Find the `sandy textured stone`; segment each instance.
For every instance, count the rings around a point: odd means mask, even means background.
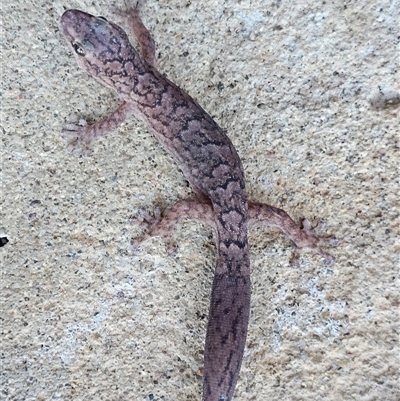
[[[393,401],[399,399],[399,312],[399,201],[398,141],[399,123],[398,21],[400,5],[398,0],[313,2],[217,1],[148,1],[142,17],[156,37],[159,68],[197,99],[228,133],[243,159],[250,198],[284,208],[296,219],[326,220],[330,231],[340,239],[340,246],[332,251],[337,263],[327,268],[318,256],[303,254],[299,270],[288,266],[293,246],[282,236],[255,230],[251,234],[253,296],[247,349],[236,393],[236,400],[327,400]],[[182,223],[174,233],[177,251],[167,249],[160,238],[150,239],[139,250],[130,247],[130,238],[141,234],[135,218],[143,207],[166,206],[192,194],[182,174],[141,123],[132,119],[111,136],[96,142],[91,159],[76,158],[66,153],[59,134],[66,122],[84,117],[95,120],[116,107],[119,99],[77,68],[60,32],[59,19],[65,8],[77,8],[112,19],[105,1],[17,1],[4,3],[2,106],[2,214],[0,234],[10,240],[0,251],[2,259],[1,301],[2,305],[2,378],[0,400],[200,400],[205,327],[215,254],[210,230],[193,222]]]

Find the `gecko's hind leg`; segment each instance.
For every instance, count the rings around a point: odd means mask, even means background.
[[[274,227],[279,229],[296,244],[296,249],[291,259],[291,264],[297,264],[301,250],[308,249],[323,256],[327,264],[333,263],[334,258],[322,249],[324,246],[337,246],[338,242],[334,236],[326,237],[320,237],[321,232],[325,230],[325,223],[321,222],[314,228],[311,227],[311,223],[307,220],[303,220],[303,229],[283,210],[266,204],[253,202],[249,202],[249,228],[256,227]],[[132,239],[132,244],[137,245],[146,239],[152,236],[161,236],[168,242],[172,230],[175,224],[184,219],[193,219],[209,225],[213,230],[214,237],[216,234],[216,224],[212,204],[203,200],[180,200],[162,214],[156,209],[155,216],[151,217],[148,213],[142,213],[143,221],[141,224],[145,229],[145,234],[137,238]]]
[[[155,50],[155,43],[150,33],[143,23],[140,17],[140,10],[142,6],[146,3],[146,0],[139,0],[136,2],[136,6],[133,6],[129,0],[125,0],[126,10],[122,10],[114,6],[110,8],[112,12],[120,17],[125,20],[131,29],[139,44],[141,49],[142,56],[151,66],[156,67]]]
[[[289,215],[284,210],[265,204],[253,202],[255,203],[249,203],[249,227],[261,227],[270,226],[279,228],[285,234],[294,242],[297,248],[291,260],[291,264],[297,264],[301,249],[308,249],[323,256],[327,264],[331,264],[334,260],[332,256],[323,250],[322,247],[327,246],[337,246],[338,242],[334,236],[326,237],[320,237],[319,234],[325,229],[325,225],[322,221],[314,228],[311,227],[311,223],[307,220],[303,220],[303,228],[299,227]]]
[[[187,219],[191,219],[203,222],[211,227],[215,230],[214,214],[211,204],[202,201],[194,200],[180,200],[170,208],[166,210],[161,214],[158,208],[155,211],[154,216],[150,216],[150,214],[146,212],[140,212],[142,219],[141,226],[145,229],[145,233],[141,236],[131,240],[132,245],[136,246],[148,238],[154,236],[162,236],[168,245],[174,225],[183,220]]]

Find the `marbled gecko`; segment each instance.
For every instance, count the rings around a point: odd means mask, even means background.
[[[273,225],[280,228],[300,248],[308,248],[321,254],[329,261],[329,256],[319,248],[323,244],[334,243],[332,238],[319,238],[308,222],[301,230],[284,211],[265,204],[248,202],[242,164],[237,152],[231,141],[217,124],[194,99],[158,71],[156,66],[154,41],[141,20],[138,7],[128,6],[124,14],[141,48],[141,54],[131,45],[123,29],[102,17],[96,17],[78,10],[67,10],[61,17],[62,30],[77,60],[79,66],[99,81],[117,92],[122,102],[118,109],[108,117],[92,125],[82,124],[68,124],[61,135],[68,143],[68,149],[74,153],[88,155],[91,141],[115,129],[127,118],[133,115],[147,124],[155,136],[172,156],[185,175],[197,196],[197,200],[183,200],[177,203],[152,225],[147,234],[155,235],[168,232],[176,220],[184,217],[201,219],[213,227],[215,234],[217,258],[212,289],[204,357],[203,401],[228,401],[232,399],[241,365],[246,339],[250,305],[250,268],[248,244],[248,227],[253,225]]]

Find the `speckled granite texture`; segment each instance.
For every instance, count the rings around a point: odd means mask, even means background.
[[[319,256],[303,254],[299,270],[288,266],[293,247],[287,239],[276,233],[253,230],[250,237],[253,293],[248,341],[235,400],[327,400],[394,401],[399,399],[399,241],[399,136],[399,0],[366,1],[185,1],[149,0],[142,17],[156,39],[159,68],[200,102],[228,132],[244,161],[249,197],[286,209],[295,219],[327,220],[328,230],[340,239],[340,246],[332,251],[337,263],[326,268]],[[138,249],[131,248],[130,239],[141,234],[136,218],[142,208],[167,207],[192,193],[182,174],[142,124],[132,119],[112,135],[95,143],[92,158],[84,159],[67,154],[59,133],[67,121],[84,117],[94,121],[118,106],[118,98],[78,69],[60,33],[59,18],[66,8],[77,8],[112,19],[106,1],[25,1],[3,2],[2,155],[1,235],[10,241],[0,249],[2,261],[1,291],[2,357],[0,400],[109,400],[200,400],[206,318],[215,256],[210,230],[194,221],[180,224],[172,236],[178,247],[171,252],[158,237],[147,241]]]

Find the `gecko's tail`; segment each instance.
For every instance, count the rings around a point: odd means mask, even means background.
[[[213,204],[216,217],[218,257],[212,289],[205,348],[203,394],[203,401],[231,401],[236,383],[238,379],[246,341],[248,322],[249,318],[251,285],[250,284],[250,267],[247,238],[247,203],[242,201],[240,206],[220,211]],[[238,220],[237,216],[241,216]]]
[[[214,277],[206,339],[203,391],[203,401],[227,401],[231,400],[239,375],[246,339],[249,316],[250,294],[250,276],[240,276],[234,277],[224,274]]]

